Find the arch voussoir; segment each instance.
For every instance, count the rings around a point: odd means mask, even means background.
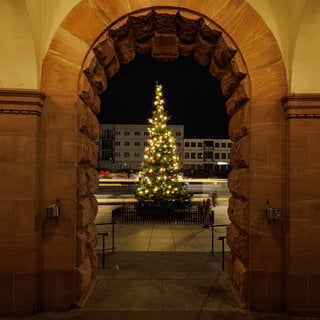
[[[226,103],[226,108],[227,112],[230,117],[234,115],[242,106],[243,108],[245,104],[249,99],[249,95],[246,91],[245,85],[245,81],[243,81],[239,83],[239,84],[233,92],[231,96],[229,98]]]

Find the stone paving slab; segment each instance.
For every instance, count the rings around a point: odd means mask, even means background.
[[[43,313],[30,317],[0,318],[3,320],[319,320],[320,318],[312,318],[292,316],[275,313],[265,313],[241,311],[94,311],[73,310],[65,312],[51,312]]]

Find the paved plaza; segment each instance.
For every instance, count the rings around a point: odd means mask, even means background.
[[[170,224],[133,224],[97,225],[98,232],[109,232],[110,236],[106,238],[106,246],[108,251],[114,245],[116,252],[129,252],[133,251],[140,252],[187,252],[206,253],[217,252],[222,252],[222,242],[218,238],[226,235],[226,226],[211,228],[205,228],[200,224],[182,224],[172,223]],[[227,201],[223,201],[220,205],[214,208],[215,216],[214,225],[225,225],[229,223],[227,212]],[[111,212],[119,205],[100,205],[98,214],[95,220],[97,224],[111,222]],[[102,247],[102,237],[99,237],[99,241],[97,249],[99,251]],[[230,250],[225,243],[225,251]],[[112,246],[112,239],[114,239],[114,243]]]
[[[312,319],[276,313],[270,313],[250,312],[246,309],[241,307],[232,292],[228,274],[223,268],[222,261],[222,243],[218,238],[225,235],[226,227],[207,229],[200,225],[170,224],[108,224],[97,226],[99,232],[109,232],[105,239],[105,259],[103,267],[102,250],[102,236],[98,237],[97,253],[99,258],[96,284],[88,300],[81,308],[63,312],[52,312],[40,313],[31,317],[18,317],[14,319],[35,320],[173,320],[289,320]],[[100,205],[95,223],[111,223],[111,211],[119,205]],[[215,224],[228,224],[227,209],[227,201],[221,203],[215,209]],[[230,249],[225,245],[226,254]]]

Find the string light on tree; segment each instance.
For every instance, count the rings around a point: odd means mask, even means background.
[[[177,151],[176,142],[170,130],[167,126],[167,122],[170,118],[167,114],[164,107],[165,103],[162,92],[163,88],[161,84],[156,83],[155,92],[155,99],[154,104],[155,108],[152,112],[152,116],[149,120],[151,127],[148,128],[149,136],[145,150],[144,159],[141,165],[141,169],[139,181],[135,194],[138,208],[175,209],[183,208],[189,204],[191,195],[187,191],[185,184],[177,179],[180,171],[179,157]]]

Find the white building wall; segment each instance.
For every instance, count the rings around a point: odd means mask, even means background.
[[[103,169],[108,169],[112,171],[123,170],[139,170],[142,163],[147,140],[149,136],[148,131],[149,125],[139,124],[100,124],[100,130],[99,149],[100,147],[98,168]],[[190,138],[184,139],[184,125],[167,125],[176,139],[179,152],[181,167],[186,170],[192,170],[196,171],[202,170],[213,173],[218,170],[228,170],[230,158],[231,139],[203,139],[199,138],[195,139]],[[109,131],[111,135],[108,139],[113,148],[108,151],[113,154],[111,159],[102,159],[103,152],[108,150],[103,149],[103,136]]]
[[[195,171],[203,170],[203,171],[213,175],[218,172],[223,171],[227,171],[229,167],[230,159],[230,151],[232,143],[230,139],[195,139],[189,138],[184,140],[184,156],[183,160],[184,162],[183,166],[185,170],[191,173]]]
[[[114,132],[113,141],[113,160],[103,160],[101,156],[103,151],[101,137],[98,145],[100,146],[98,167],[105,169],[107,168],[112,171],[121,170],[139,170],[142,163],[147,140],[149,136],[148,133],[148,129],[149,125],[139,124],[100,124],[100,138],[104,130],[111,130]],[[179,152],[181,166],[183,166],[183,152],[184,130],[184,125],[168,125],[168,126],[176,140]]]

